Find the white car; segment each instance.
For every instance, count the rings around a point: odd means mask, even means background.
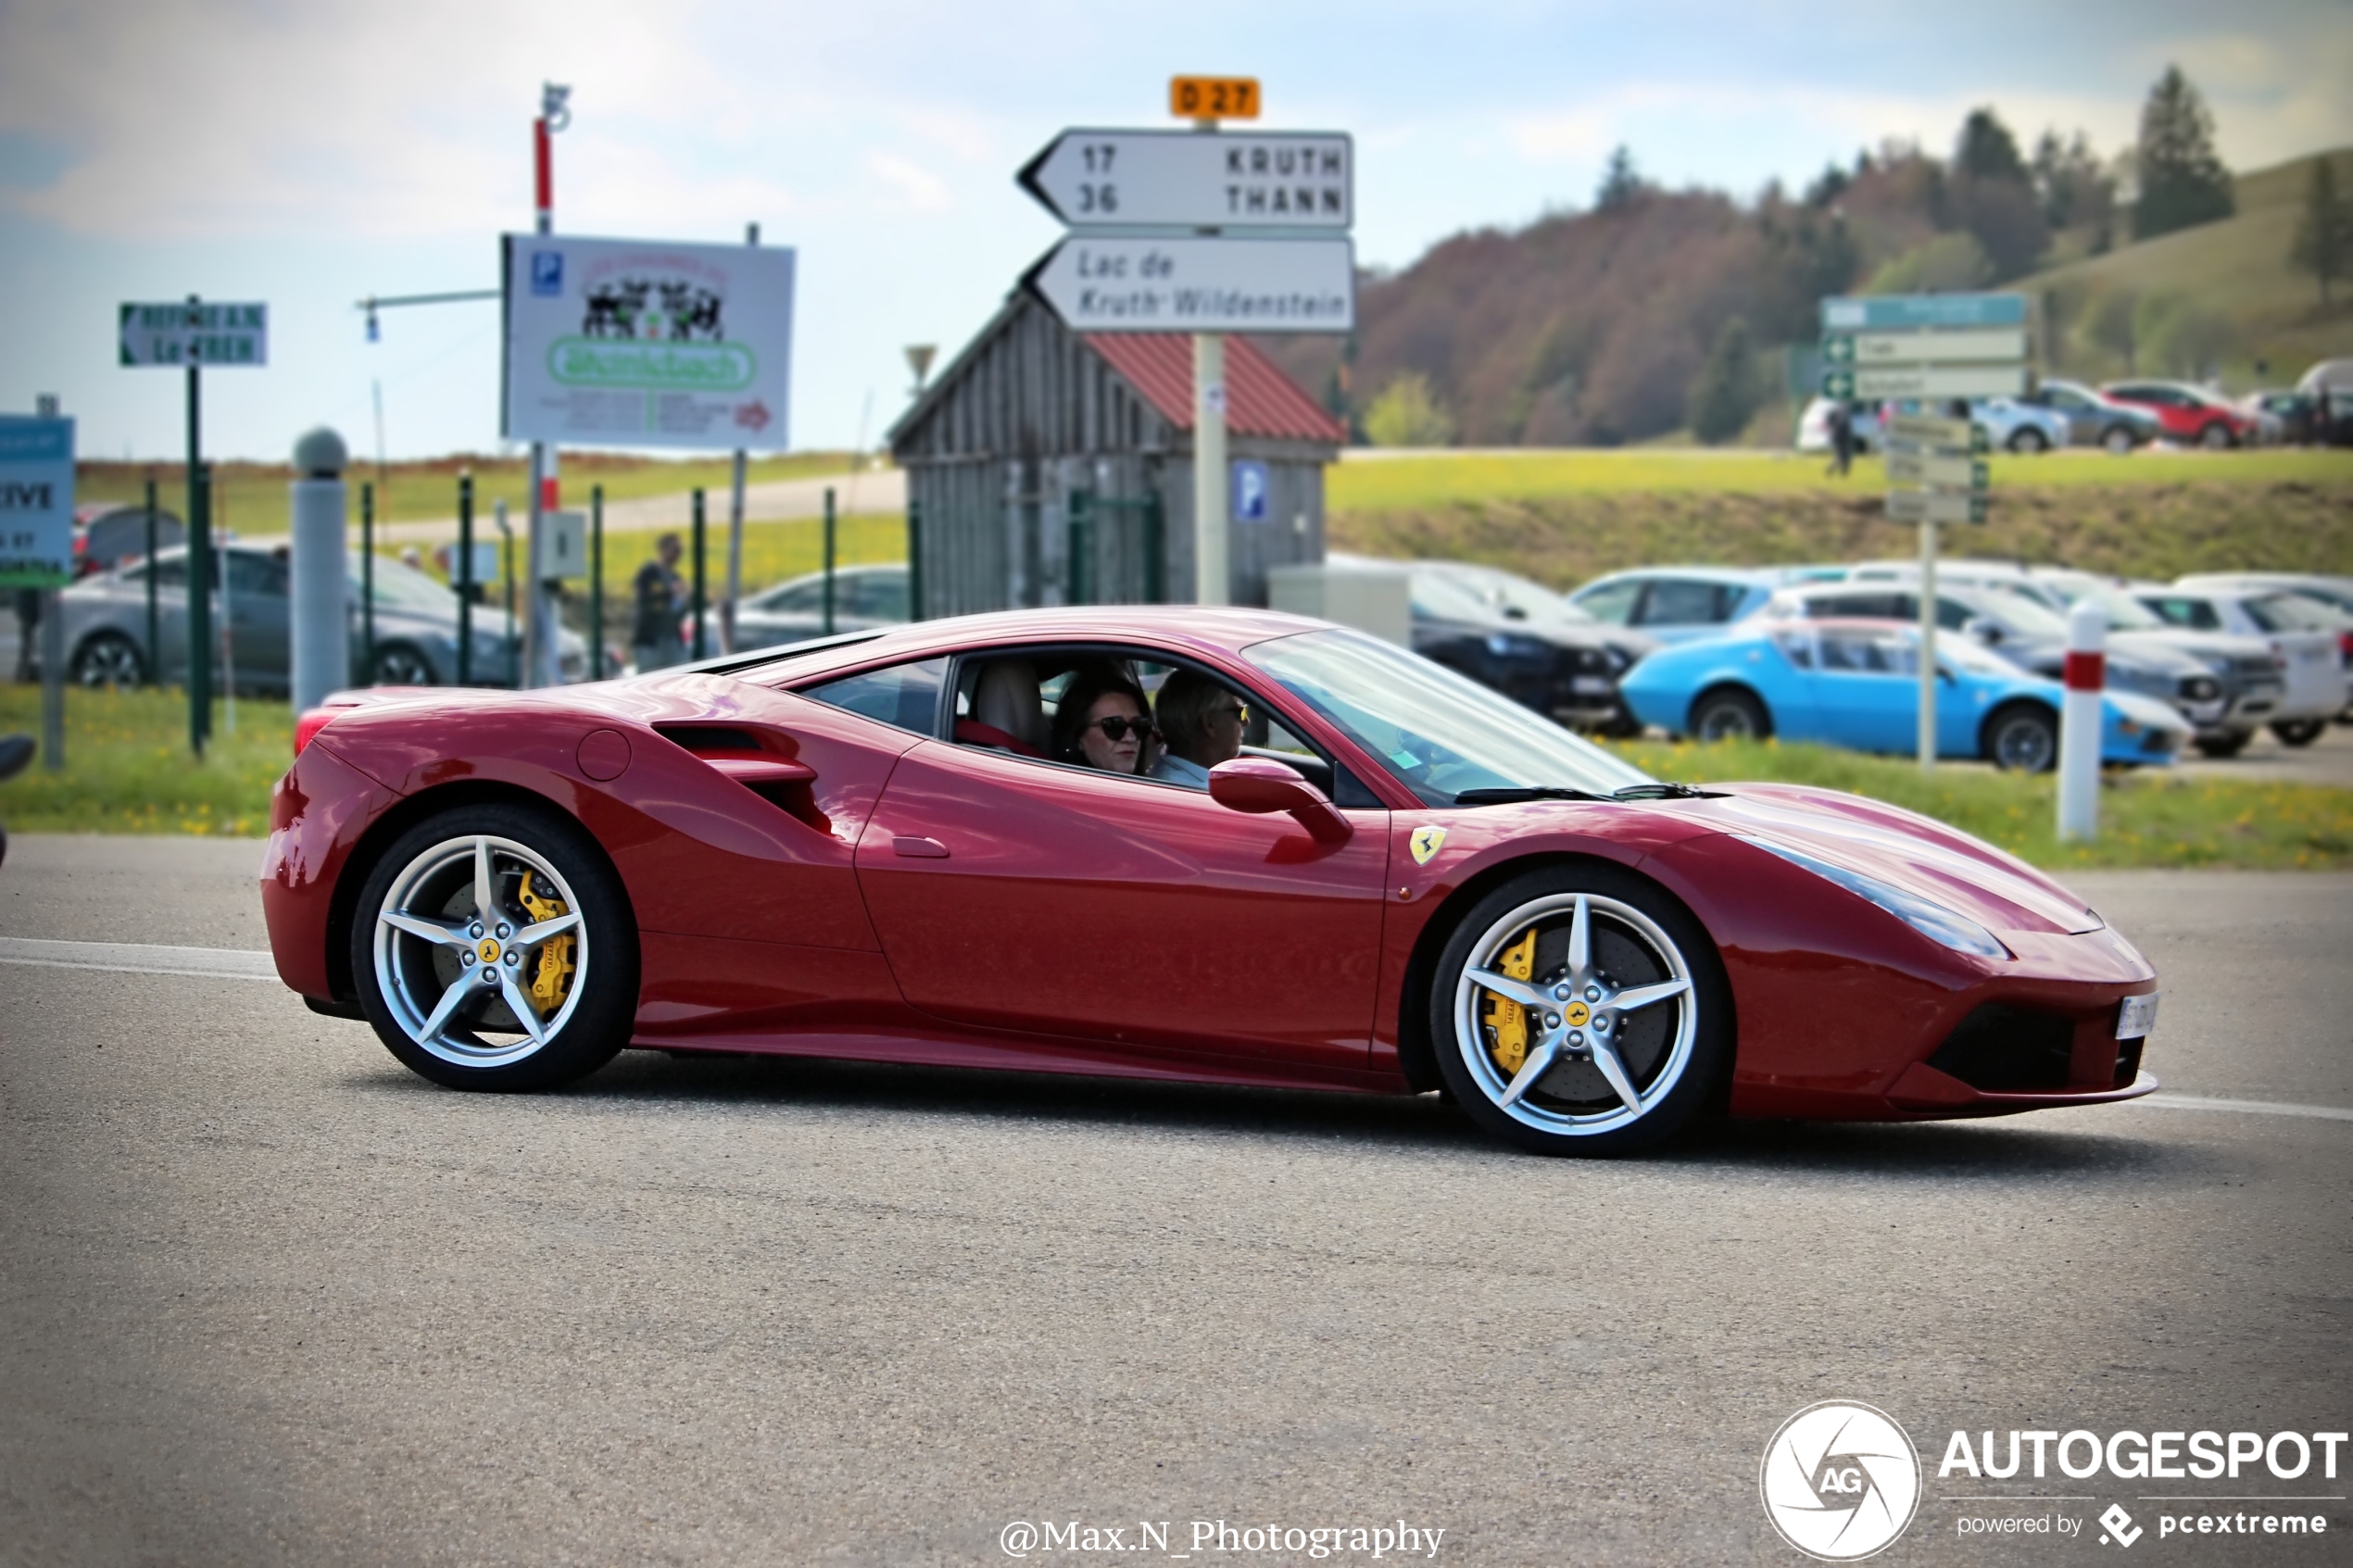
[[[2264,637],[2282,662],[2284,695],[2271,720],[2272,732],[2288,746],[2309,746],[2353,698],[2353,687],[2348,687],[2345,616],[2312,599],[2288,591],[2135,583],[2131,590],[2139,601],[2170,625]]]
[[[2072,435],[2066,414],[2004,396],[1972,402],[1969,412],[1973,424],[1983,430],[1990,448],[2020,454],[2033,454],[2066,448]],[[1800,452],[1830,451],[1829,417],[1833,402],[1818,395],[1810,401],[1802,415],[1795,444]],[[1856,453],[1881,450],[1881,405],[1863,403],[1850,404]],[[1907,403],[1886,406],[1906,412],[1936,410]]]

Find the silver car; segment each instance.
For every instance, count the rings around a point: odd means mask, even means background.
[[[159,550],[155,565],[160,667],[147,641],[147,563],[142,558],[84,579],[60,593],[69,676],[86,686],[182,682],[188,666],[186,608],[187,551],[180,547]],[[374,571],[374,659],[369,666],[359,606],[359,562],[353,560],[347,614],[352,638],[352,669],[360,684],[443,684],[457,681],[458,601],[448,586],[395,560],[378,558]],[[231,543],[214,546],[217,561],[211,609],[215,631],[227,633],[214,649],[214,678],[245,691],[280,695],[290,689],[290,608],[287,547]],[[471,682],[487,686],[514,684],[516,637],[504,608],[480,603],[472,611]],[[585,642],[567,629],[560,633],[560,656],[567,680],[585,674]]]

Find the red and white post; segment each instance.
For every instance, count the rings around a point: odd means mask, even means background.
[[[553,589],[537,579],[536,564],[541,558],[545,517],[560,504],[556,448],[535,441],[531,447],[525,558],[531,574],[525,604],[523,668],[517,672],[519,687],[540,687],[562,683],[558,633],[560,616]],[[541,114],[533,121],[535,163],[535,232],[552,234],[552,134],[569,125],[568,86],[544,83]]]
[[[2061,717],[2057,790],[2057,836],[2062,840],[2094,838],[2097,830],[2099,771],[2104,715],[2106,615],[2097,606],[2080,601],[2070,610],[2063,678],[2065,692]]]

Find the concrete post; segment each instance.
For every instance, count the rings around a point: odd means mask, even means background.
[[[1195,422],[1194,504],[1195,517],[1196,603],[1223,606],[1230,601],[1230,584],[1225,343],[1222,333],[1194,334]]]
[[[2089,839],[2096,835],[2100,756],[2104,718],[2104,648],[2107,622],[2105,612],[2087,601],[2079,601],[2069,613],[2058,765],[2057,834],[2061,840]]]
[[[297,714],[350,684],[351,641],[349,620],[350,594],[346,556],[346,489],[343,476],[348,458],[346,445],[335,432],[322,426],[303,435],[295,445],[294,465],[298,477],[291,484],[292,539],[290,626],[292,697]]]

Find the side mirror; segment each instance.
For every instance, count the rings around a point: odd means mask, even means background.
[[[1338,845],[1353,835],[1353,828],[1324,793],[1287,766],[1267,759],[1242,757],[1221,763],[1210,769],[1210,797],[1222,807],[1248,814],[1288,813],[1299,822],[1319,844]]]
[[[2000,644],[2005,634],[2000,625],[1986,618],[1971,618],[1962,628],[1964,633],[1990,645]]]

